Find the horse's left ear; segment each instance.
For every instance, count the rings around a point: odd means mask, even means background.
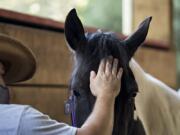
[[[75,50],[82,44],[80,43],[86,40],[84,32],[84,29],[82,24],[79,18],[78,17],[75,9],[72,9],[68,14],[65,21],[65,36],[71,50],[72,49],[73,51],[77,51]]]
[[[149,27],[152,17],[149,17],[147,18],[140,24],[138,29],[131,35],[126,39],[124,40],[125,46],[126,49],[129,57],[130,58],[132,57],[137,49],[144,41],[147,35]]]

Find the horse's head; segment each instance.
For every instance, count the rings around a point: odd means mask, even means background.
[[[73,92],[73,94],[76,99],[74,111],[75,111],[76,126],[80,127],[84,122],[92,111],[95,100],[95,97],[91,94],[89,84],[90,71],[93,70],[97,72],[99,64],[102,59],[111,55],[119,60],[119,67],[123,67],[123,74],[121,83],[121,91],[116,99],[115,108],[114,134],[122,133],[126,134],[127,130],[130,125],[130,122],[133,118],[134,111],[135,105],[134,98],[138,90],[137,84],[135,80],[134,76],[129,66],[129,62],[136,50],[145,39],[148,31],[150,20],[151,22],[151,17],[143,21],[140,25],[136,32],[135,32],[130,36],[124,40],[119,39],[114,33],[110,32],[106,32],[98,31],[94,33],[85,33],[81,22],[76,13],[75,9],[72,9],[68,15],[65,22],[65,36],[70,48],[74,54],[75,60],[75,64],[70,84],[70,88]]]

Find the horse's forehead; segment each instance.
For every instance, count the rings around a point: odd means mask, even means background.
[[[96,32],[91,32],[93,33],[87,32],[85,34],[86,38],[91,39],[93,39],[95,37],[99,37],[99,38],[103,37],[107,37],[115,40],[123,41],[123,39],[121,39],[118,35],[113,32],[105,32],[99,31],[101,32],[98,31]]]
[[[93,50],[92,48],[98,48],[99,52],[106,51],[103,53],[111,53],[113,54],[114,52],[117,53],[119,51],[124,51],[123,47],[124,45],[121,39],[118,38],[114,33],[110,32],[97,32],[93,33],[86,33],[87,42],[87,46],[85,47],[90,48]],[[111,51],[114,50],[115,50],[115,51]]]
[[[90,68],[96,69],[101,59],[105,58],[111,55],[112,56],[119,59],[119,63],[121,66],[125,64],[126,64],[127,56],[126,49],[125,51],[124,45],[122,40],[121,40],[113,34],[111,33],[103,33],[98,32],[94,33],[86,33],[87,42],[84,46],[84,48],[79,51],[77,51],[76,60],[76,67],[78,67],[78,71],[80,70],[84,71],[86,71]],[[86,70],[84,69],[85,67],[86,69]],[[83,67],[82,65],[83,62]]]

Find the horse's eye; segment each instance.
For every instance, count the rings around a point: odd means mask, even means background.
[[[74,90],[73,89],[73,94],[77,97],[81,96],[80,95],[80,93],[78,91]]]

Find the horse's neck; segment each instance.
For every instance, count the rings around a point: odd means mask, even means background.
[[[177,94],[173,89],[169,87],[165,84],[159,80],[150,75],[151,74],[146,73],[134,59],[131,59],[130,63],[129,64],[132,71],[135,77],[140,92],[151,90],[151,92],[157,91],[161,93],[165,93],[169,94],[173,96],[177,96]]]
[[[165,134],[171,133],[171,134],[178,130],[177,124],[179,127],[180,123],[180,110],[179,112],[180,106],[180,99],[177,93],[169,87],[160,81],[148,74],[144,72],[144,71],[137,63],[133,58],[130,62],[130,67],[134,75],[138,85],[139,91],[139,92],[136,98],[136,102],[137,114],[140,118],[142,121],[146,131],[148,131],[152,135],[154,130],[155,134],[156,134],[160,135],[164,133]],[[177,119],[173,117],[175,117],[176,115]],[[178,132],[180,135],[180,130]]]
[[[135,79],[138,85],[139,89],[141,89],[140,86],[141,88],[143,84],[144,85],[143,83],[145,79],[145,74],[146,74],[142,68],[138,65],[136,61],[132,58],[129,64],[130,67],[135,77]]]

